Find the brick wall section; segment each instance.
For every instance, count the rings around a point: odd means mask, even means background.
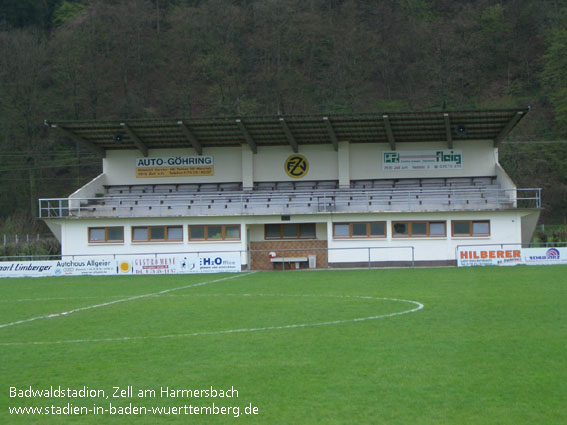
[[[273,270],[273,265],[270,261],[269,252],[275,252],[277,257],[306,257],[314,254],[317,258],[316,263],[318,268],[327,268],[327,241],[317,240],[283,240],[274,241],[250,242],[251,256],[251,270]],[[285,256],[283,250],[298,249],[300,251],[285,251]],[[281,270],[281,264],[277,264],[276,268]],[[304,263],[300,267],[308,267],[308,264]],[[262,250],[259,252],[254,252],[257,250]],[[288,263],[285,268],[289,268]]]

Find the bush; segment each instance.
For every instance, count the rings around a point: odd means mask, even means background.
[[[29,242],[11,243],[4,245],[0,245],[0,259],[6,260],[7,259],[1,257],[26,257],[36,259],[50,259],[50,257],[57,256],[61,254],[60,243],[54,238],[47,238],[45,239],[34,240]]]

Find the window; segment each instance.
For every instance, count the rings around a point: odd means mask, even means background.
[[[265,224],[265,239],[315,239],[316,237],[315,223],[299,223],[289,224]]]
[[[124,243],[124,232],[123,227],[101,227],[99,228],[88,228],[88,235],[89,243]]]
[[[334,230],[334,238],[382,238],[386,237],[386,222],[356,222],[354,223],[334,223],[333,232]]]
[[[490,222],[487,220],[480,221],[468,220],[461,221],[452,221],[452,236],[463,237],[486,236],[490,236]]]
[[[214,241],[231,240],[240,240],[240,225],[189,225],[189,240],[193,241],[206,240]]]
[[[132,242],[178,242],[183,241],[183,235],[182,226],[146,226],[142,227],[132,227]]]
[[[442,237],[446,236],[446,222],[442,221],[409,221],[407,222],[392,222],[392,235],[394,238],[403,237]]]

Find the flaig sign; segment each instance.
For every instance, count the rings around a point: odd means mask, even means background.
[[[136,158],[136,178],[154,178],[177,177],[206,176],[214,176],[214,162],[212,156],[177,156],[173,157],[158,157]]]
[[[435,150],[433,151],[391,151],[383,152],[382,159],[382,170],[394,172],[401,171],[425,171],[448,170],[463,169],[463,155],[462,150]]]

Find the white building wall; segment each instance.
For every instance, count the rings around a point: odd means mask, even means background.
[[[406,178],[486,176],[496,175],[497,156],[492,141],[482,141],[471,143],[455,141],[453,149],[463,151],[463,168],[454,170],[386,171],[382,170],[382,152],[391,150],[388,144],[341,142],[339,152],[335,151],[331,144],[300,146],[299,153],[309,161],[309,172],[300,179],[289,177],[284,170],[285,159],[294,154],[290,146],[258,147],[257,154],[251,154],[249,146],[208,148],[203,149],[203,155],[212,156],[214,161],[214,176],[206,176],[163,178],[136,178],[136,159],[143,156],[138,150],[109,150],[102,164],[105,177],[104,185],[120,185],[171,183],[204,183],[243,182],[246,187],[250,187],[250,182],[316,180],[340,180],[343,187],[350,180]],[[431,143],[397,143],[396,151],[417,151],[448,150],[446,142],[433,142]],[[184,149],[150,150],[149,157],[195,156],[194,149]]]
[[[103,192],[104,185],[108,184],[107,181],[107,176],[103,173],[98,176],[82,187],[78,189],[72,194],[68,197],[73,198],[92,198]]]
[[[463,151],[463,168],[455,170],[394,171],[382,171],[382,152],[391,150],[389,144],[350,144],[350,174],[351,180],[405,178],[425,178],[490,176],[495,175],[496,158],[492,141],[466,142],[455,141],[453,149]],[[446,142],[430,143],[398,143],[395,150],[401,152],[408,151],[449,150]]]
[[[166,253],[207,252],[230,251],[242,251],[242,264],[248,264],[247,252],[248,246],[248,236],[252,242],[264,240],[264,223],[283,223],[280,216],[255,216],[237,217],[230,217],[198,217],[144,218],[90,219],[58,220],[62,225],[62,255],[66,256],[79,255],[120,255]],[[241,224],[241,241],[189,241],[188,225],[216,225]],[[183,242],[132,242],[132,228],[138,226],[183,226]],[[88,243],[88,228],[95,227],[124,226],[124,243]],[[315,216],[292,216],[292,223],[316,222],[316,238],[322,240],[326,239],[327,217]]]
[[[243,251],[243,264],[247,264],[246,252],[248,241],[264,241],[264,223],[316,223],[316,239],[328,241],[329,255],[329,262],[355,262],[368,261],[370,254],[370,261],[408,261],[412,259],[412,249],[403,247],[414,247],[415,261],[434,261],[454,259],[457,246],[462,245],[487,244],[521,243],[521,217],[523,213],[516,211],[502,211],[498,212],[413,213],[363,214],[324,214],[308,216],[292,217],[292,221],[282,222],[280,216],[175,218],[100,219],[65,220],[62,230],[63,255],[90,255],[125,254],[237,251]],[[443,237],[409,238],[392,238],[392,221],[446,221],[447,236]],[[188,224],[241,224],[241,241],[188,241]],[[386,221],[387,238],[333,239],[333,223],[364,222],[367,221]],[[183,242],[131,242],[132,226],[181,225],[185,236]],[[452,237],[451,232],[451,220],[490,220],[490,237]],[[124,243],[88,243],[88,227],[110,227],[112,226],[124,226]],[[369,251],[367,247],[376,247]]]
[[[299,150],[299,154],[305,157],[309,164],[309,169],[306,175],[300,179],[289,177],[286,173],[284,167],[284,163],[288,157],[294,154],[290,146],[258,147],[258,152],[254,157],[254,178],[256,182],[270,181],[325,180],[339,180],[338,165],[338,155],[331,144],[327,145],[311,145],[301,146]]]
[[[152,184],[177,183],[207,183],[238,182],[242,181],[242,153],[240,147],[220,147],[216,148],[203,148],[203,156],[212,156],[214,164],[214,176],[162,178],[136,178],[136,159],[144,157],[138,150],[115,150],[107,151],[107,156],[103,160],[103,171],[106,175],[106,184],[113,185]],[[197,156],[194,149],[164,149],[156,150],[152,148],[149,152],[149,157]]]
[[[361,262],[368,261],[369,255],[371,261],[408,261],[412,259],[412,245],[414,249],[414,261],[441,261],[456,258],[456,248],[460,245],[521,243],[521,213],[517,211],[488,212],[452,212],[430,213],[363,214],[357,215],[351,214],[335,215],[328,221],[328,231],[329,263],[338,262]],[[392,238],[392,221],[446,221],[446,237]],[[386,221],[386,238],[338,239],[333,239],[333,223],[364,222],[367,221]],[[490,220],[490,236],[482,237],[453,237],[451,233],[451,220]],[[378,247],[369,251],[367,247]]]
[[[194,218],[190,220],[183,218],[147,218],[125,219],[95,219],[66,220],[62,232],[62,256],[83,255],[119,255],[142,254],[169,253],[207,252],[232,251],[242,251],[242,264],[247,264],[247,249],[245,228],[241,225],[241,241],[189,241],[188,234],[188,225],[240,224],[239,220],[234,218],[214,217]],[[184,235],[183,242],[132,242],[132,228],[138,226],[160,226],[158,225],[182,226]],[[124,226],[124,243],[88,243],[88,227],[112,227],[115,226]]]

